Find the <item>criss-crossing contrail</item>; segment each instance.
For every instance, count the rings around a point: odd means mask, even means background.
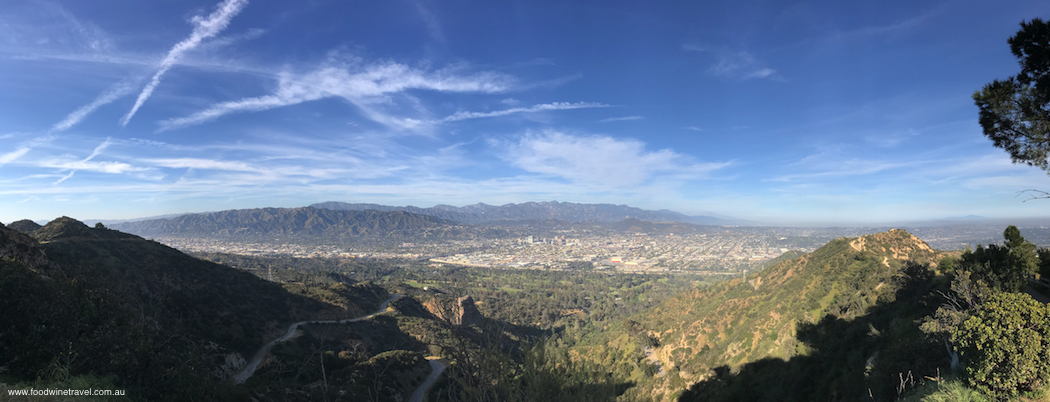
[[[216,35],[227,27],[231,19],[247,5],[248,0],[224,0],[213,13],[206,17],[196,16],[192,21],[196,25],[189,37],[175,45],[167,54],[160,64],[158,70],[139,95],[133,107],[120,121],[121,126],[126,126],[137,111],[150,96],[160,81],[162,75],[174,65],[184,53],[196,47],[205,39]]]

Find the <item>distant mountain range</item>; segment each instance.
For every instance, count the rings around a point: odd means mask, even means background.
[[[704,216],[690,216],[667,210],[649,211],[623,205],[562,203],[556,202],[532,202],[499,206],[479,204],[462,207],[443,205],[426,208],[328,202],[297,208],[263,208],[188,214],[165,219],[153,219],[112,223],[107,227],[145,237],[190,237],[240,239],[256,237],[270,238],[292,236],[338,239],[370,237],[375,238],[433,237],[438,238],[459,237],[464,238],[508,236],[521,231],[520,227],[554,228],[564,225],[583,225],[620,231],[666,233],[689,233],[699,230],[698,224],[715,224],[723,219]],[[27,220],[12,223],[13,227],[27,232],[39,228],[35,223]]]
[[[264,236],[312,236],[332,238],[368,236],[393,236],[419,233],[429,229],[444,230],[455,230],[457,223],[436,217],[399,211],[389,212],[373,210],[362,211],[336,210],[303,207],[299,208],[268,208],[221,211],[212,213],[183,215],[175,218],[128,222],[112,225],[113,229],[146,236],[241,237]]]
[[[544,220],[559,220],[571,222],[595,221],[600,222],[617,222],[632,218],[652,222],[676,222],[706,225],[716,225],[733,224],[730,220],[708,216],[691,216],[668,210],[645,210],[625,205],[601,204],[580,204],[568,202],[547,201],[541,202],[529,202],[518,204],[511,203],[500,206],[489,205],[482,203],[461,207],[446,205],[439,205],[428,208],[422,208],[411,206],[390,206],[375,204],[334,202],[313,203],[310,207],[332,210],[362,211],[366,210],[387,211],[400,211],[435,217],[458,222],[475,224],[484,223],[496,223],[500,221]]]

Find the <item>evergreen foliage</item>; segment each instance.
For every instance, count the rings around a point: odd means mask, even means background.
[[[989,245],[985,247],[979,246],[973,251],[968,250],[963,253],[959,265],[959,269],[971,272],[974,280],[980,280],[995,289],[1011,292],[1023,291],[1026,286],[1028,276],[1036,273],[1040,265],[1040,261],[1036,251],[1036,246],[1022,237],[1017,227],[1010,224],[1004,232],[1005,245]]]
[[[1007,151],[1014,162],[1037,167],[1050,172],[1050,99],[1050,24],[1036,18],[1028,22],[1022,22],[1020,30],[1008,40],[1012,52],[1018,59],[1022,69],[1018,75],[1002,80],[996,80],[974,93],[973,98],[980,110],[979,121],[986,136],[993,141],[994,145]]]
[[[967,371],[969,383],[979,389],[1001,396],[1014,396],[1023,391],[1031,390],[1034,386],[1042,384],[1050,377],[1050,307],[1034,300],[1028,294],[1000,292],[995,294],[981,305],[974,314],[952,331],[951,338],[961,350],[964,357],[968,360]]]

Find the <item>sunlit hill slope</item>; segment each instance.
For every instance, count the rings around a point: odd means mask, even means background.
[[[924,300],[930,292],[913,290],[913,277],[922,276],[924,286],[930,286],[932,275],[923,265],[937,260],[939,254],[919,239],[900,229],[861,237],[837,239],[808,255],[776,261],[763,271],[679,295],[624,325],[577,347],[580,356],[608,356],[603,363],[615,368],[615,356],[635,360],[651,345],[649,360],[637,360],[654,367],[632,373],[638,397],[670,400],[694,383],[748,370],[746,364],[761,361],[802,362],[802,357],[817,356],[821,360],[793,370],[815,370],[809,378],[777,378],[791,373],[778,372],[767,378],[758,395],[726,394],[736,398],[775,400],[837,400],[854,391],[867,395],[870,386],[877,400],[882,390],[867,380],[875,360],[871,355],[894,353],[887,350],[890,344],[919,331],[910,320],[931,312],[937,303]],[[928,348],[945,356],[943,346],[908,341],[907,347]],[[814,342],[824,333],[837,340],[835,345]],[[612,353],[600,351],[606,344],[621,351]],[[896,311],[885,311],[892,302]],[[781,391],[771,391],[778,386],[788,387]],[[795,388],[791,381],[807,385]],[[778,366],[777,372],[792,369]],[[705,382],[698,391],[708,390]]]

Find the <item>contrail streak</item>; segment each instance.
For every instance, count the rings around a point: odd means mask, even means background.
[[[120,82],[101,94],[92,102],[79,108],[71,113],[63,120],[53,125],[49,132],[59,132],[64,131],[79,123],[88,115],[100,107],[131,93],[134,89],[134,83],[128,80]]]
[[[145,101],[149,98],[156,87],[160,82],[161,76],[173,66],[181,57],[184,53],[196,47],[205,39],[216,35],[227,27],[231,19],[247,5],[248,0],[226,0],[218,5],[218,9],[206,18],[197,16],[192,19],[196,26],[188,38],[178,43],[170,50],[160,65],[158,70],[139,95],[134,106],[120,121],[121,126],[126,126],[130,120]]]

